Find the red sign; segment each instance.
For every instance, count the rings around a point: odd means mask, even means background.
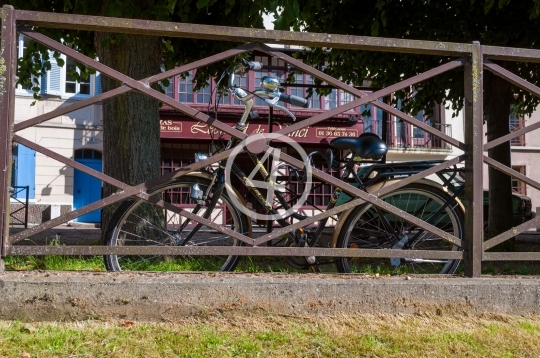
[[[178,119],[168,119],[163,116],[160,122],[161,128],[161,138],[195,139],[208,140],[212,138],[211,133],[215,138],[221,134],[226,138],[230,137],[229,135],[209,126],[203,122],[198,122],[192,119],[176,120]],[[337,125],[331,126],[324,125],[308,126],[288,134],[289,137],[300,143],[327,143],[332,139],[336,137],[358,137],[363,131],[363,124],[360,122],[352,126],[341,123]],[[244,131],[246,134],[261,133],[269,133],[268,123],[260,123],[248,122]],[[272,133],[292,124],[275,121],[273,122]],[[237,123],[225,120],[224,123],[228,124],[233,128]]]

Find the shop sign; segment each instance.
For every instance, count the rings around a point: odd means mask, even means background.
[[[183,120],[183,121],[168,119],[160,120],[161,130],[161,138],[203,139],[211,139],[223,135],[224,138],[229,139],[229,135],[202,122],[196,122],[192,120]],[[322,125],[305,127],[289,133],[288,136],[298,142],[311,143],[324,143],[333,138],[338,137],[358,137],[363,131],[363,126],[361,122],[351,126],[326,126]],[[246,124],[244,133],[248,134],[261,133],[269,133],[268,123],[251,123]],[[292,123],[284,123],[275,121],[273,122],[272,133],[290,125]],[[233,127],[236,123],[231,123],[225,122]]]

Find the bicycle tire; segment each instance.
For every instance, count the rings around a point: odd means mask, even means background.
[[[180,233],[176,232],[185,218],[166,210],[159,206],[135,198],[123,201],[115,212],[104,237],[104,244],[108,246],[121,246],[125,245],[152,246],[180,246],[182,241],[196,225],[192,222]],[[239,261],[240,257],[235,255],[225,256],[177,256],[173,258],[169,256],[133,256],[105,255],[104,259],[107,270],[112,271],[136,270],[145,271],[233,271]],[[165,201],[175,204],[186,204],[190,203],[189,191],[194,183],[198,183],[200,189],[205,192],[211,182],[203,177],[185,176],[148,191],[149,195],[158,195]],[[245,233],[249,230],[246,216],[235,208],[227,193],[223,191],[215,208],[209,217],[235,231]],[[241,246],[243,242],[203,225],[198,232],[184,245],[192,245]],[[205,214],[206,207],[198,212],[199,217]],[[140,216],[144,212],[144,219]]]
[[[416,217],[426,220],[448,202],[448,206],[434,219],[433,225],[450,233],[463,240],[464,220],[464,213],[457,201],[444,191],[425,184],[411,184],[384,195],[381,199]],[[390,249],[395,248],[396,240],[383,225],[372,204],[366,203],[354,209],[347,218],[338,236],[337,244],[338,248]],[[368,273],[391,274],[424,273],[451,274],[455,272],[461,260],[433,260],[443,262],[413,262],[401,259],[399,265],[393,266],[390,258],[352,258],[340,258],[336,260],[337,270],[342,273]],[[400,238],[406,235],[411,240],[417,236],[412,242],[407,243],[404,249],[419,250],[444,250],[461,251],[461,248],[419,228],[412,224],[392,214],[382,211],[393,229],[399,232]]]

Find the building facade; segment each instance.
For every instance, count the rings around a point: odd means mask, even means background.
[[[101,198],[101,182],[87,175],[20,144],[15,144],[13,148],[12,177],[12,211],[19,209],[28,194],[29,214],[29,222],[34,225],[58,216],[62,213],[78,208]],[[102,167],[102,133],[103,127],[101,105],[92,105],[23,130],[17,133],[22,137],[100,171]],[[76,70],[73,60],[64,56],[65,65],[60,68],[52,58],[51,70],[39,80],[42,100],[35,101],[31,89],[18,86],[16,90],[15,111],[15,124],[36,116],[90,97],[101,92],[99,73],[79,83],[70,75],[70,71]],[[79,218],[81,222],[100,222],[100,212],[94,212]],[[19,55],[25,50],[28,40],[21,36],[18,43]],[[23,211],[19,211],[12,223],[23,219]]]

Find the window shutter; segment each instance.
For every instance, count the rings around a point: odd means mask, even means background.
[[[43,89],[42,93],[53,95],[61,95],[62,93],[61,72],[62,68],[57,64],[56,59],[52,56],[52,52],[50,52],[50,56],[51,70],[46,73],[42,78],[42,89]]]
[[[36,156],[36,152],[33,150],[18,143],[17,148],[16,170],[15,171],[16,175],[15,182],[15,186],[29,186],[29,198],[34,200],[35,196],[35,178]],[[26,193],[23,191],[17,194],[17,198],[25,198]]]
[[[102,93],[101,80],[101,75],[98,71],[96,74],[95,81],[95,95],[98,95]]]

